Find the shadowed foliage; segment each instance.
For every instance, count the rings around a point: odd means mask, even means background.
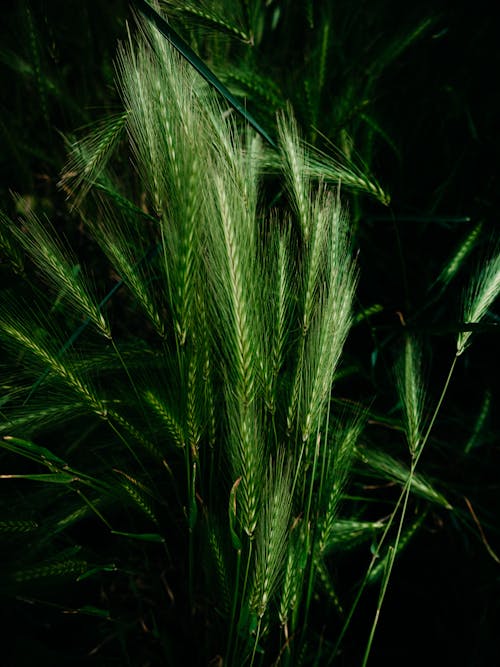
[[[494,394],[484,379],[480,404],[469,410],[465,429],[452,423],[462,404],[460,388],[477,362],[475,338],[496,331],[495,300],[500,289],[498,247],[484,220],[470,220],[454,246],[432,256],[423,276],[412,274],[412,258],[405,263],[405,213],[387,208],[392,197],[373,174],[383,145],[395,156],[400,150],[379,119],[378,96],[388,72],[423,40],[437,38],[442,14],[417,14],[380,39],[385,20],[361,4],[208,1],[132,3],[134,21],[123,27],[115,65],[117,91],[106,100],[112,112],[65,141],[70,155],[58,178],[69,204],[61,221],[53,207],[22,189],[0,215],[3,284],[0,294],[0,477],[3,598],[30,629],[45,612],[53,636],[64,635],[68,617],[79,640],[41,651],[41,663],[277,665],[367,664],[371,654],[381,655],[379,623],[398,585],[398,564],[407,562],[415,544],[443,526],[481,544],[488,563],[499,563],[490,538],[494,512],[464,473],[495,431],[489,422]],[[54,105],[69,109],[77,103],[45,65],[33,7],[25,2],[20,9],[30,36],[30,67],[7,46],[1,60],[34,87],[48,135],[54,132]],[[400,303],[378,283],[380,265],[391,256],[382,228],[391,219],[398,230],[406,295]],[[38,640],[7,647],[8,660],[30,659]],[[410,218],[413,224],[460,224],[430,210]],[[28,153],[19,143],[18,162],[25,165]],[[53,154],[62,167],[62,141]],[[87,122],[87,109],[72,117]]]

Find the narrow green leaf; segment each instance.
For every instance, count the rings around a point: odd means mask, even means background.
[[[117,535],[134,539],[142,541],[150,542],[163,543],[165,542],[165,538],[156,533],[132,533],[120,531],[112,530],[111,533]]]
[[[197,55],[193,50],[154,9],[144,0],[132,0],[142,14],[146,17],[173,46],[196,70],[210,85],[214,87],[241,116],[272,146],[276,149],[276,144],[267,133],[243,106],[222,83]]]
[[[63,472],[57,473],[28,474],[4,474],[0,475],[0,479],[24,479],[34,481],[39,481],[41,482],[65,484],[71,483],[77,480],[76,476]]]
[[[26,440],[12,436],[4,436],[2,446],[10,450],[33,459],[45,462],[49,462],[64,466],[67,464],[60,458],[44,447],[35,444]]]
[[[83,614],[93,616],[97,616],[103,618],[110,619],[110,615],[109,610],[102,609],[89,605],[85,605],[85,606],[78,608],[76,611]],[[77,580],[81,580],[81,576],[80,578]]]
[[[81,581],[101,572],[116,572],[118,569],[116,565],[112,563],[113,564],[104,565],[95,567],[88,570],[82,574],[77,578],[77,581]]]

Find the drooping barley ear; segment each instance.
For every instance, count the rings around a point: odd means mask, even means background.
[[[436,489],[434,483],[424,475],[411,471],[408,466],[381,450],[360,446],[356,451],[358,457],[371,468],[381,474],[386,478],[392,479],[403,486],[407,484],[409,479],[411,479],[411,491],[417,495],[429,501],[437,504],[447,509],[452,509],[452,506],[444,495]]]
[[[67,303],[69,307],[73,309],[83,318],[88,318],[105,337],[111,338],[110,328],[99,308],[97,299],[93,296],[92,291],[81,271],[74,269],[79,265],[69,249],[65,247],[59,239],[55,230],[51,228],[48,222],[43,223],[33,212],[28,212],[21,225],[15,225],[3,215],[0,216],[0,223],[8,225],[12,233],[44,276],[47,281]]]
[[[88,225],[93,236],[110,261],[113,266],[149,318],[158,335],[162,338],[166,337],[165,322],[161,312],[161,305],[151,286],[151,272],[145,259],[151,257],[152,253],[151,247],[147,245],[148,240],[144,238],[144,232],[140,227],[144,222],[135,220],[133,224],[129,221],[130,213],[125,211],[122,216],[115,212],[101,200],[100,209],[101,215],[97,216],[95,220],[86,216]]]
[[[120,431],[116,426],[120,426],[128,435],[133,437],[144,449],[151,456],[155,459],[165,464],[163,452],[144,434],[144,432],[135,427],[132,423],[117,411],[108,409],[104,417],[115,431],[122,441],[133,454],[134,458],[140,463],[140,460],[131,447],[128,439],[124,438]]]
[[[306,244],[310,241],[311,231],[311,222],[310,180],[307,174],[305,150],[300,142],[297,125],[290,112],[286,117],[282,114],[278,116],[278,128],[279,146],[283,163],[283,170],[292,205],[295,211],[300,227],[303,239]]]
[[[35,522],[30,520],[17,520],[0,520],[0,534],[9,533],[21,533],[30,532],[37,529],[39,525]]]
[[[329,543],[325,543],[321,554],[326,555],[331,552],[337,550],[347,551],[364,542],[373,541],[374,537],[384,529],[385,525],[382,521],[362,521],[354,519],[337,518],[335,522],[334,529],[331,534],[331,539]]]
[[[480,443],[484,432],[483,430],[486,420],[489,416],[492,405],[492,393],[490,389],[487,389],[484,394],[480,408],[471,434],[464,448],[465,455],[467,454]]]
[[[84,414],[88,413],[88,403],[80,400],[68,400],[67,391],[64,395],[60,397],[57,405],[48,408],[44,401],[38,406],[34,405],[32,399],[28,405],[22,407],[17,404],[17,400],[22,396],[10,395],[8,398],[4,396],[2,400],[2,407],[4,410],[7,403],[15,404],[15,414],[7,416],[4,422],[0,424],[0,436],[8,433],[28,435],[37,430],[47,426],[53,423],[57,423],[62,419],[67,419],[76,418]]]
[[[82,139],[70,142],[70,152],[68,160],[61,175],[59,185],[70,197],[73,206],[79,207],[88,192],[102,176],[111,157],[124,132],[127,120],[128,112],[123,111],[116,115],[109,116],[97,123],[89,134]]]
[[[319,577],[319,579],[325,592],[339,615],[343,615],[344,612],[342,604],[327,567],[324,563],[323,560],[319,558],[315,560],[315,570]]]
[[[404,410],[404,423],[407,442],[412,456],[417,455],[422,439],[424,424],[424,412],[426,391],[422,376],[422,354],[418,343],[408,335],[405,341],[405,346],[396,368],[396,377],[399,396]]]
[[[12,576],[14,580],[18,583],[41,579],[54,578],[64,578],[75,579],[82,574],[88,569],[88,565],[86,561],[77,559],[66,559],[68,560],[43,564],[37,566],[16,571]]]
[[[115,472],[121,476],[120,485],[138,508],[155,524],[159,524],[158,520],[153,508],[150,490],[143,484],[133,476],[121,470],[115,469]]]
[[[481,269],[476,272],[464,294],[463,309],[463,322],[466,324],[477,324],[486,314],[489,308],[495,300],[500,292],[500,252],[486,261]],[[458,336],[457,341],[457,350],[456,355],[460,356],[468,346],[472,331],[461,331]]]
[[[98,395],[87,379],[79,375],[76,366],[72,366],[67,360],[62,360],[57,353],[54,340],[46,336],[41,322],[26,306],[23,312],[20,311],[20,304],[15,304],[10,310],[3,313],[3,319],[0,323],[0,337],[29,355],[34,363],[43,371],[47,372],[61,381],[72,393],[85,402],[89,409],[101,417],[105,417],[107,410],[106,403]]]
[[[186,439],[183,428],[174,414],[165,401],[160,398],[153,390],[148,390],[144,392],[143,397],[145,401],[162,421],[165,429],[169,436],[172,438],[175,445],[181,448],[185,447]]]
[[[326,182],[336,184],[341,183],[343,187],[350,191],[366,193],[374,197],[384,205],[389,205],[390,201],[390,196],[373,177],[364,165],[358,166],[355,162],[352,156],[343,152],[338,159],[329,155],[325,155],[315,149],[309,151],[306,156],[306,163],[305,167],[310,178],[320,178]]]
[[[206,27],[210,26],[219,33],[226,33],[246,43],[251,43],[252,36],[246,31],[251,27],[246,25],[248,22],[248,2],[222,3],[220,5],[211,3],[201,4],[179,3],[168,0],[169,9],[178,16],[190,24],[199,22]]]

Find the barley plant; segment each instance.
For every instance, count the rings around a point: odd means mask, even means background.
[[[434,403],[424,380],[424,349],[409,331],[401,345],[394,384],[399,394],[401,447],[398,457],[371,442],[364,432],[371,406],[339,399],[334,386],[343,371],[343,350],[351,328],[362,318],[354,307],[358,273],[353,225],[343,197],[354,191],[386,201],[386,195],[370,174],[347,159],[329,158],[302,140],[292,108],[277,104],[262,136],[207,83],[149,19],[142,17],[120,47],[115,67],[123,109],[71,144],[71,154],[60,181],[85,230],[89,251],[110,269],[96,278],[49,221],[18,204],[18,220],[2,214],[0,240],[17,280],[15,289],[1,291],[0,339],[4,355],[1,383],[2,496],[13,508],[0,516],[0,532],[8,536],[4,588],[17,596],[63,584],[101,588],[100,602],[71,604],[61,595],[61,608],[98,619],[102,643],[92,649],[98,655],[107,641],[119,639],[123,652],[141,652],[136,664],[145,664],[150,651],[155,664],[272,665],[345,664],[344,641],[366,590],[377,586],[377,600],[355,664],[367,663],[395,560],[435,506],[452,512],[450,499],[416,467],[430,437],[456,363],[500,290],[498,256],[486,262],[465,293],[462,321],[448,378]],[[232,25],[222,12],[209,14],[210,3],[183,3],[183,11],[247,41],[259,41],[258,3],[232,3],[243,12]],[[374,517],[348,490],[362,467],[397,489],[388,511]],[[342,578],[343,567],[360,544],[372,549],[369,559]],[[128,598],[125,612],[117,612],[122,598]],[[150,643],[133,640],[140,632]],[[344,583],[356,581],[354,593]]]

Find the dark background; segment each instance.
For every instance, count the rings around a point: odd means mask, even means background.
[[[397,310],[410,315],[427,303],[426,287],[435,279],[443,262],[475,223],[483,221],[482,241],[467,266],[471,271],[492,242],[498,243],[499,76],[498,23],[481,3],[449,2],[420,3],[409,10],[405,4],[379,1],[359,3],[359,13],[376,15],[381,39],[410,18],[430,14],[437,17],[427,36],[410,47],[383,75],[372,106],[391,143],[379,141],[374,150],[372,170],[391,196],[390,207],[364,201],[358,221],[361,271],[360,300],[365,306],[378,301],[385,308],[376,329],[380,340],[386,332],[397,337]],[[498,513],[499,505],[498,334],[489,332],[478,338],[459,368],[435,436],[436,446],[421,464],[440,480],[458,513],[450,515],[436,510],[397,563],[376,636],[371,664],[485,666],[500,664],[498,629],[500,625],[499,566],[490,555],[463,498],[470,498],[492,549],[499,554]],[[120,106],[114,87],[113,61],[117,40],[125,37],[130,10],[127,2],[68,2],[42,0],[10,3],[3,8],[0,35],[0,205],[4,211],[13,212],[10,190],[29,198],[77,243],[76,223],[57,184],[67,154],[63,137]],[[10,637],[7,664],[95,664],[84,656],[96,642],[93,620],[62,615],[59,610],[9,597],[2,605],[2,626]],[[384,407],[389,391],[379,367],[370,368],[369,329],[354,334],[348,349],[371,377],[371,385],[362,387],[368,398],[375,390],[377,406]],[[438,391],[453,352],[454,339],[429,332],[430,340],[427,347],[432,365],[431,394]],[[468,457],[463,456],[463,442],[469,437],[485,388],[492,392],[492,404],[485,437]],[[369,598],[347,639],[346,655],[355,656],[362,649],[377,597]],[[414,324],[429,327],[458,319],[457,298],[444,299]]]

